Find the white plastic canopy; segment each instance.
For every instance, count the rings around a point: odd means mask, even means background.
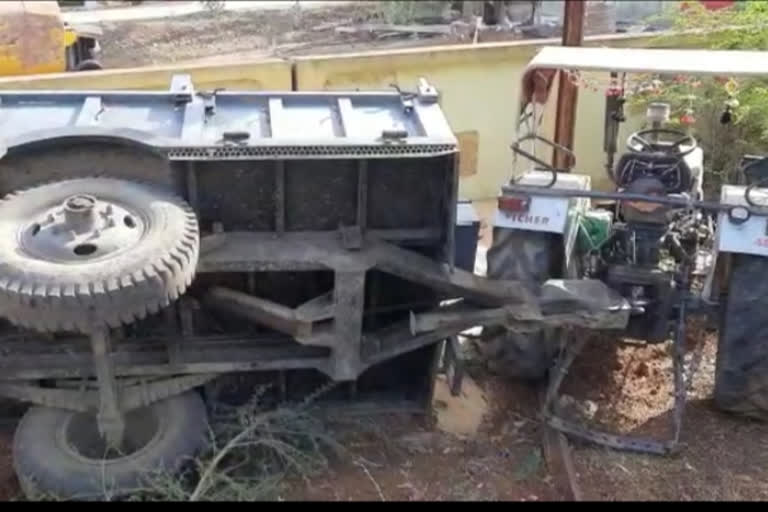
[[[768,52],[758,51],[725,50],[619,48],[544,46],[528,64],[522,77],[518,116],[521,121],[528,105],[533,103],[544,104],[549,94],[557,70],[591,72],[646,73],[692,75],[707,75],[728,77],[745,76],[764,76],[768,78]]]
[[[558,70],[578,72],[653,73],[671,75],[705,75],[727,77],[762,76],[768,77],[768,52],[758,51],[728,50],[621,48],[544,46],[528,64],[523,74],[518,105],[518,140],[527,135],[537,133],[537,123],[530,124],[529,118],[536,118],[535,109],[529,107],[546,103]],[[519,133],[525,122],[529,123],[524,134]],[[535,154],[536,144],[531,140],[531,151]]]
[[[542,48],[528,64],[523,74],[520,103],[521,112],[529,102],[543,103],[547,97],[557,70],[578,71],[597,71],[623,73],[646,73],[723,76],[768,76],[768,52],[756,51],[707,50],[691,49],[648,49],[547,46]]]
[[[594,71],[638,73],[643,72],[666,74],[710,75],[721,76],[768,75],[768,52],[751,51],[682,49],[644,49],[549,46],[542,48],[527,66],[526,73],[536,69],[565,69],[573,71]]]

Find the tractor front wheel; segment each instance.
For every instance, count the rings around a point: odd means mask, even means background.
[[[714,399],[717,406],[723,410],[764,420],[768,419],[768,316],[768,280],[764,278],[768,272],[768,258],[753,255],[733,254],[719,331],[718,352],[716,365]]]

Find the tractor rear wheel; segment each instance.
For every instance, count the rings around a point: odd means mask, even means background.
[[[523,283],[533,295],[538,295],[539,286],[549,279],[557,277],[557,271],[559,236],[550,233],[494,228],[493,242],[487,253],[487,275],[489,279],[517,280]],[[483,328],[481,339],[483,358],[491,371],[510,377],[528,380],[539,380],[545,378],[558,350],[559,329],[548,329],[527,333],[517,333],[501,327]]]
[[[714,399],[717,406],[723,410],[768,421],[768,316],[768,280],[764,278],[768,272],[768,258],[753,255],[733,254],[720,325],[715,377]]]

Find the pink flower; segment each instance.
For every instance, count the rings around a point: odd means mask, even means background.
[[[687,114],[682,115],[679,121],[683,124],[690,125],[694,124],[696,120],[694,116],[691,114],[685,113]]]

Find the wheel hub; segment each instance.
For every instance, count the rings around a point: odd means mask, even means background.
[[[85,232],[92,228],[94,217],[94,208],[96,205],[96,199],[88,195],[77,195],[69,198],[64,202],[64,217],[67,225],[74,229],[77,232]]]
[[[31,223],[22,229],[20,235],[22,248],[29,253],[44,260],[75,263],[97,259],[115,254],[131,247],[138,243],[144,232],[144,223],[141,217],[124,206],[110,201],[101,200],[86,194],[78,194],[69,197],[60,204],[45,210]]]

